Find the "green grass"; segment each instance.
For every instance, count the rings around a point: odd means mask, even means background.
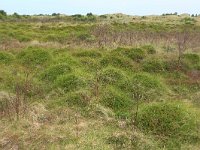
[[[8,21],[0,20],[0,119],[0,149],[10,149],[17,146],[21,149],[77,149],[84,150],[103,149],[108,150],[123,149],[154,150],[173,149],[194,150],[200,147],[199,140],[200,136],[199,129],[200,118],[199,103],[200,80],[199,75],[200,65],[199,44],[197,40],[199,31],[199,18],[195,18],[194,28],[190,28],[191,40],[181,58],[181,67],[178,68],[177,42],[169,40],[175,38],[175,33],[183,28],[183,16],[166,16],[157,18],[153,16],[143,17],[126,16],[121,14],[97,16],[26,16],[21,16],[17,19],[12,16],[3,17]],[[192,20],[186,18],[187,22]],[[17,118],[17,111],[20,112]]]

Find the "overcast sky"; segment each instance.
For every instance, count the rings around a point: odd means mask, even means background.
[[[200,0],[0,0],[0,10],[4,10],[10,14],[16,12],[20,14],[51,14],[55,12],[57,13],[72,14],[85,14],[89,12],[96,14],[120,13],[122,13],[133,15],[148,15],[168,13],[178,12],[179,14],[181,13],[200,14]]]

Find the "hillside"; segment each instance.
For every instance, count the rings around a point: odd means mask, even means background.
[[[140,16],[130,16],[122,14],[112,14],[97,16],[92,14],[67,16],[58,14],[30,16],[10,15],[4,15],[0,14],[0,143],[0,149],[6,150],[13,149],[31,149],[46,150],[50,149],[91,150],[119,150],[123,149],[152,150],[174,149],[189,150],[199,150],[200,144],[200,41],[200,17],[191,17],[187,15]]]

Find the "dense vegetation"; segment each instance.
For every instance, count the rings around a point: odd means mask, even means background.
[[[45,15],[25,16],[16,14],[8,15],[4,11],[0,11],[0,129],[0,149],[82,149],[86,150],[93,149],[134,149],[141,150],[150,149],[154,150],[165,149],[181,149],[186,150],[191,149],[198,150],[200,146],[200,101],[200,20],[198,16],[194,17],[174,14],[153,17],[149,16],[141,17],[128,16],[120,14],[96,16],[90,13],[85,16],[79,15],[67,16],[55,13],[50,16]]]

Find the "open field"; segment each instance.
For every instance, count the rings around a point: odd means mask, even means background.
[[[17,15],[7,16],[0,14],[0,142],[0,149],[6,150],[13,149],[24,150],[28,149],[45,150],[54,149],[79,150],[122,150],[177,150],[200,150],[200,144],[200,20],[199,16],[191,17],[187,15],[139,16],[131,16],[119,14],[96,16],[89,14],[85,16],[76,15],[72,16],[59,15],[47,16],[43,15],[35,16],[21,16]]]

